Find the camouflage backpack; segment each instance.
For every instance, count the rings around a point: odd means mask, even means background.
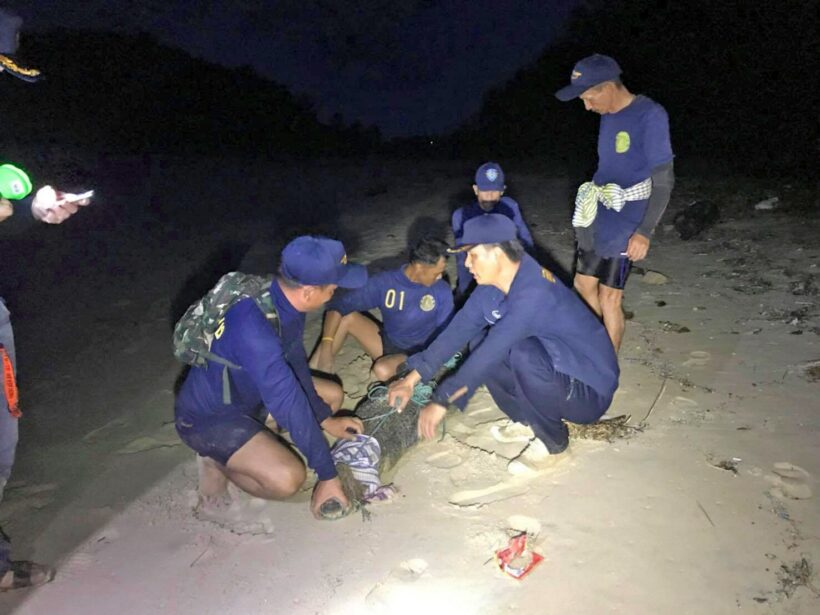
[[[212,353],[210,349],[215,334],[229,308],[241,300],[249,297],[254,299],[258,307],[281,336],[280,321],[270,293],[272,277],[247,274],[239,272],[231,272],[222,276],[215,286],[201,299],[190,306],[174,327],[173,340],[174,354],[177,359],[192,366],[206,366],[209,361],[223,365],[223,401],[226,405],[231,403],[228,369],[242,369],[239,365]]]

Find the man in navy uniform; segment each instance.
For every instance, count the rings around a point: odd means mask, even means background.
[[[450,287],[442,278],[446,263],[447,245],[444,241],[431,237],[423,237],[410,249],[409,262],[396,269],[379,273],[369,278],[366,285],[334,298],[328,304],[320,344],[312,359],[311,367],[332,373],[334,356],[339,352],[348,334],[355,338],[374,361],[371,374],[378,380],[387,382],[395,373],[397,368],[409,355],[423,350],[449,320],[453,311],[453,299]],[[382,318],[381,327],[372,319],[359,312],[379,308]]]
[[[278,276],[272,282],[270,291],[279,319],[279,331],[275,330],[252,298],[241,299],[226,312],[223,325],[216,331],[210,352],[241,367],[230,371],[230,404],[223,401],[222,370],[193,366],[182,386],[175,404],[176,428],[182,440],[200,455],[200,493],[204,507],[217,506],[224,501],[228,479],[253,496],[266,499],[284,499],[294,494],[304,483],[306,475],[303,461],[264,425],[268,414],[287,432],[318,478],[311,502],[311,510],[317,518],[332,519],[345,515],[352,508],[344,493],[322,430],[337,438],[349,439],[362,432],[362,422],[356,418],[334,416],[330,408],[317,393],[311,377],[303,344],[305,313],[319,309],[331,298],[337,287],[356,288],[365,284],[368,274],[362,265],[348,264],[342,243],[323,237],[301,236],[290,242],[283,250]]]
[[[598,167],[592,181],[582,184],[578,191],[573,219],[577,240],[575,287],[593,311],[601,317],[617,353],[622,340],[625,324],[622,307],[623,291],[632,263],[646,257],[654,231],[668,204],[674,182],[673,158],[667,114],[663,107],[646,96],[632,94],[620,80],[621,70],[615,59],[596,54],[578,62],[573,69],[570,85],[556,92],[557,99],[564,101],[580,98],[588,110],[601,115],[598,143]]]
[[[472,342],[472,351],[457,371],[438,384],[431,402],[421,410],[418,422],[419,436],[432,438],[450,403],[463,410],[477,388],[484,383],[499,408],[514,421],[530,425],[536,437],[518,459],[511,462],[510,472],[539,470],[539,464],[564,451],[568,445],[568,431],[563,419],[578,423],[588,423],[599,419],[608,408],[618,384],[619,370],[615,353],[605,329],[575,293],[526,253],[518,238],[517,228],[509,218],[499,214],[489,214],[468,220],[454,250],[466,253],[466,266],[476,280],[477,287],[447,327],[425,351],[410,357],[407,362],[412,372],[391,386],[388,396],[389,403],[406,404],[416,383],[430,379],[453,353]]]
[[[451,220],[452,230],[456,241],[460,240],[463,233],[464,224],[474,217],[489,213],[503,214],[513,221],[517,229],[517,236],[527,250],[532,251],[534,244],[531,233],[522,216],[518,202],[503,194],[506,189],[504,172],[499,164],[494,162],[488,162],[481,165],[476,171],[473,189],[476,196],[476,201],[458,209],[453,214]],[[462,252],[456,255],[457,274],[456,295],[461,298],[465,296],[473,279],[465,266],[465,256]]]

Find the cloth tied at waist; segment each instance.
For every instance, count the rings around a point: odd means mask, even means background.
[[[620,212],[627,202],[647,199],[651,195],[652,187],[651,177],[628,188],[622,188],[619,184],[611,183],[599,186],[591,182],[584,182],[578,189],[575,201],[575,208],[572,221],[574,227],[588,228],[594,221],[597,214],[597,205],[599,201],[607,208]]]

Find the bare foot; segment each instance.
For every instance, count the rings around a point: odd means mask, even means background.
[[[227,495],[227,488],[228,480],[224,473],[220,464],[211,458],[197,455],[197,463],[199,483],[199,492],[201,500],[209,500],[215,498],[219,499]]]

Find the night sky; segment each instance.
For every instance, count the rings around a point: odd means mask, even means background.
[[[346,123],[376,124],[386,137],[435,133],[456,127],[479,108],[482,94],[537,58],[561,28],[577,0],[530,1],[464,0],[367,0],[323,0],[315,1],[215,0],[211,2],[107,0],[42,0],[31,2],[2,2],[26,17],[26,29],[43,29],[55,26],[99,28],[131,32],[144,30],[156,35],[162,42],[183,48],[191,54],[229,66],[249,64],[259,72],[287,86],[294,93],[307,95],[325,122],[337,111]]]

